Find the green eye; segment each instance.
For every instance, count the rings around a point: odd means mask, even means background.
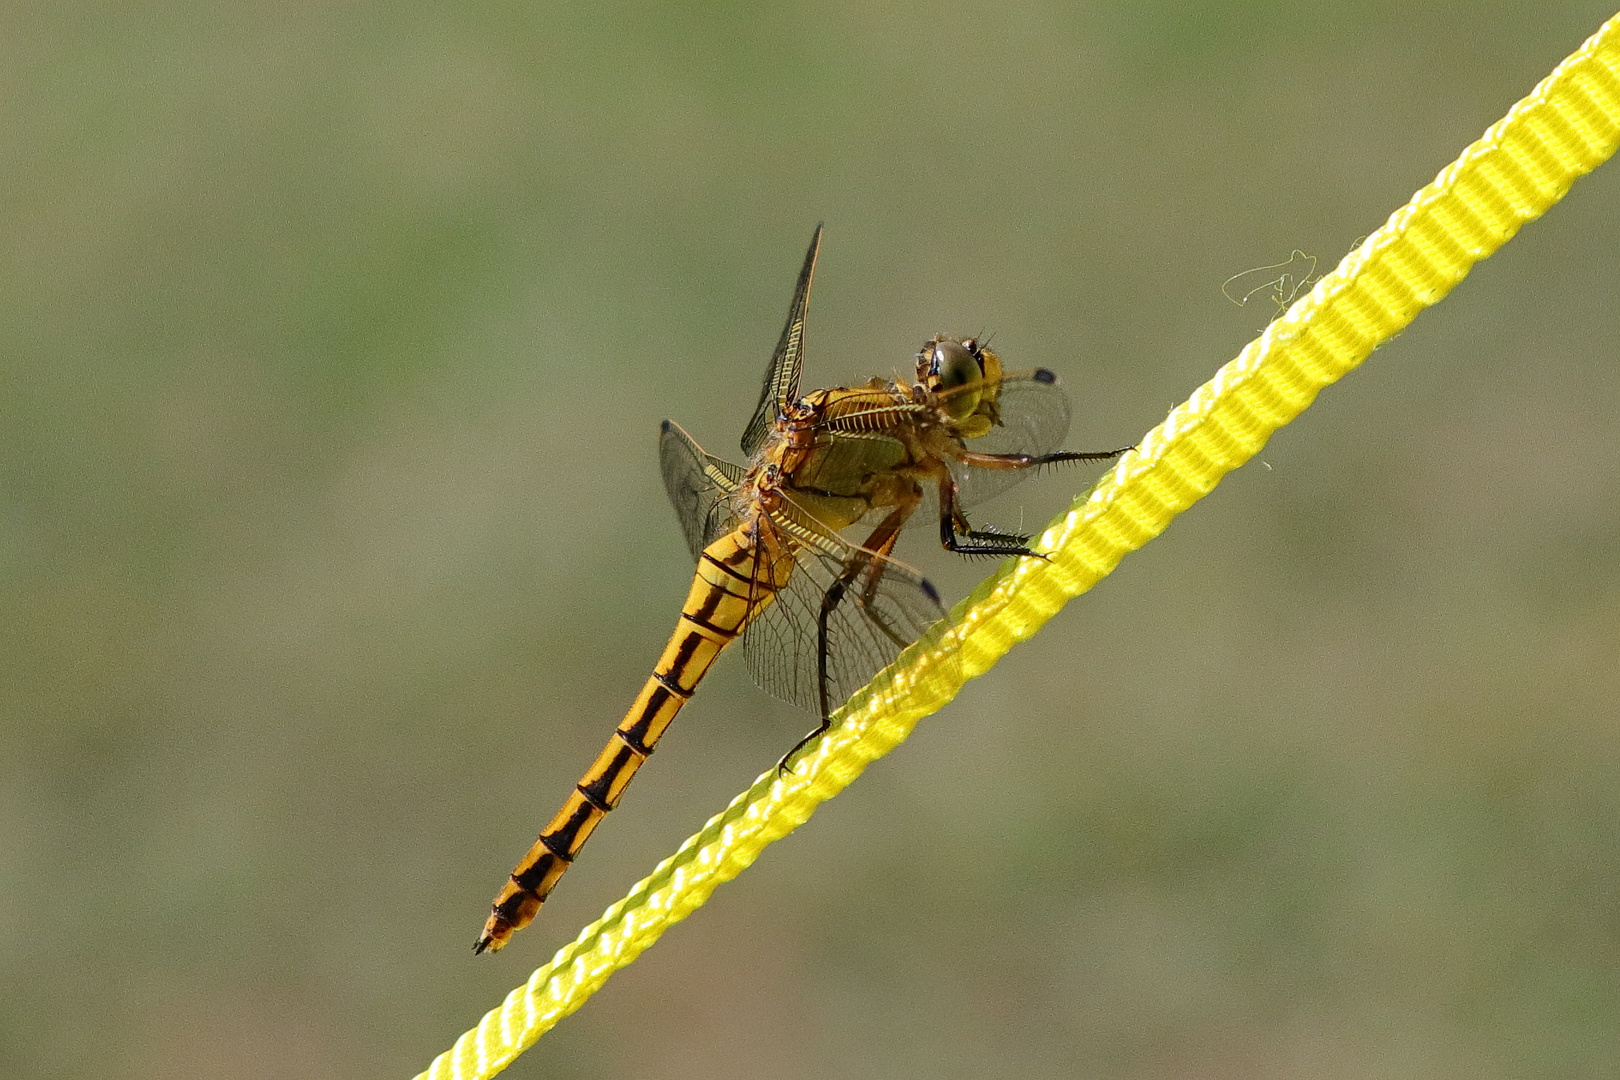
[[[971,416],[978,406],[982,373],[979,364],[970,351],[961,344],[953,341],[940,341],[934,344],[929,370],[935,392],[945,394],[944,405],[946,412],[956,421]]]
[[[942,341],[935,344],[930,371],[937,381],[937,389],[948,390],[978,380],[981,375],[978,365],[968,350],[962,345],[953,341]]]

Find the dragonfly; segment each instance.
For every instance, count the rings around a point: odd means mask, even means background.
[[[496,896],[474,952],[497,951],[533,919],[594,830],[612,809],[720,653],[740,636],[748,668],[763,690],[816,713],[820,723],[782,758],[777,769],[786,774],[796,754],[829,729],[834,710],[945,615],[938,592],[927,579],[892,555],[903,526],[914,520],[936,520],[943,548],[965,556],[1045,557],[1029,548],[1030,536],[971,526],[964,512],[1045,465],[1113,459],[1133,447],[1097,452],[1061,451],[1071,418],[1068,399],[1051,370],[1006,373],[998,356],[979,340],[934,336],[917,353],[914,381],[874,379],[861,386],[799,393],[808,302],[823,231],[817,226],[798,277],[785,326],[765,374],[758,406],[741,439],[744,465],[708,454],[676,423],[664,421],[660,441],[661,474],[697,569],[675,630],[646,683],[611,738]]]

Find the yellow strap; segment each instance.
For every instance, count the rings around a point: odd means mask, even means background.
[[[1470,269],[1561,198],[1574,181],[1607,159],[1620,141],[1620,16],[1616,16],[1290,309],[1165,420],[1039,539],[1050,560],[1011,560],[952,612],[948,627],[928,636],[839,711],[840,723],[783,778],[768,772],[528,980],[420,1075],[435,1080],[481,1080],[497,1073],[673,925],[704,903],[713,889],[748,866],[765,846],[793,830],[876,759],[903,741],[918,720],[943,706],[967,679],[983,673],[1016,642],[1028,638],[1068,600],[1084,592],[1264,445],[1271,434],[1306,408],[1321,389],[1341,377],[1460,281]],[[962,663],[940,663],[942,634],[957,638]]]

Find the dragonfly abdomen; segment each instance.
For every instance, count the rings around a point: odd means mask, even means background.
[[[792,557],[784,553],[772,560],[745,530],[739,529],[715,541],[703,552],[679,622],[651,676],[598,758],[516,868],[497,897],[474,952],[498,951],[516,931],[531,921],[597,825],[615,807],[629,783],[722,650],[740,634],[750,619],[768,604],[785,581]]]

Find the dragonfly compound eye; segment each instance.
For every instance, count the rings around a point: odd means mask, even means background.
[[[966,345],[951,340],[940,340],[934,343],[929,368],[930,389],[943,396],[944,409],[954,420],[963,420],[972,415],[978,407],[983,381],[983,373],[979,363]]]

